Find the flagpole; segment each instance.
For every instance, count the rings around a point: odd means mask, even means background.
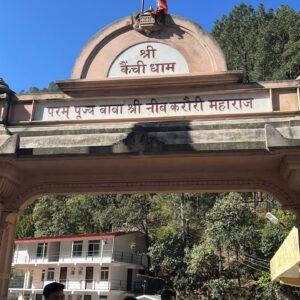
[[[143,14],[145,5],[145,0],[142,0],[142,4],[141,11]]]

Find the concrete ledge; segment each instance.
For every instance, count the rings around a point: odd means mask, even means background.
[[[179,75],[159,76],[135,77],[123,79],[124,78],[108,78],[101,80],[93,80],[83,79],[60,81],[56,81],[57,84],[63,92],[74,97],[88,96],[97,94],[97,96],[106,95],[131,95],[133,96],[147,94],[154,90],[158,93],[163,94],[168,94],[172,93],[172,90],[177,90],[181,88],[198,88],[202,86],[212,86],[224,84],[231,84],[240,82],[242,77],[242,73],[238,71],[231,71],[229,72],[218,72],[207,74],[189,74]]]
[[[293,139],[284,137],[276,128],[269,124],[265,124],[266,136],[266,146],[268,149],[273,148],[285,148],[296,147],[300,147],[300,139]]]
[[[11,153],[18,147],[18,155],[73,155],[101,154],[144,153],[197,152],[205,152],[266,151],[284,148],[293,149],[300,146],[300,117],[263,118],[237,120],[233,119],[192,121],[137,123],[86,124],[81,126],[77,125],[37,126],[26,126],[26,130],[21,126],[8,128],[11,133],[20,137],[19,142],[17,138],[10,138],[2,147],[2,154]]]
[[[0,145],[0,155],[15,154],[19,144],[19,137],[17,134],[13,134],[15,135],[8,137],[2,145]]]

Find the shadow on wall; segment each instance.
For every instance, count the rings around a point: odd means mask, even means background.
[[[195,151],[191,145],[192,141],[189,133],[190,131],[190,122],[182,121],[175,122],[138,123],[135,125],[124,139],[109,147],[90,147],[90,153],[112,153],[117,154],[140,153],[149,154],[173,152],[180,152]]]

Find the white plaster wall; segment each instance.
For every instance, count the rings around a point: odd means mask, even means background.
[[[27,263],[30,261],[36,262],[37,244],[38,243],[29,243],[27,244],[18,244],[18,246],[16,248],[18,247],[18,251],[15,251],[14,256],[14,263]]]
[[[33,276],[33,281],[32,288],[37,289],[43,289],[43,284],[41,280],[42,274],[42,272],[43,268],[39,269],[34,269]],[[45,278],[46,280],[47,273],[47,269],[45,269]]]
[[[120,280],[125,281],[127,280],[127,268],[124,266],[111,266],[110,271],[111,269],[111,279],[112,281],[116,281]]]
[[[135,234],[131,234],[127,235],[121,236],[115,238],[114,245],[114,251],[121,251],[131,253],[132,251],[130,245],[131,247],[131,244],[136,242],[136,239]]]
[[[59,257],[58,256],[60,252],[60,242],[53,242],[48,244],[48,251],[47,258],[48,256],[48,261],[58,261]]]
[[[72,300],[77,300],[76,294],[77,295],[82,295],[82,300],[84,300],[84,295],[90,295],[92,296],[92,300],[99,300],[100,295],[104,295],[108,296],[107,299],[108,300],[122,300],[129,294],[123,293],[117,293],[113,292],[107,293],[108,292],[103,292],[98,295],[98,293],[91,293],[93,294],[86,292],[88,293],[77,293],[73,295]],[[68,300],[68,298],[65,299]],[[23,299],[18,299],[21,300]]]
[[[62,241],[60,245],[60,262],[65,262],[70,261],[70,260],[72,253],[72,241]]]

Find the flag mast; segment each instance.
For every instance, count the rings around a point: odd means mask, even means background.
[[[142,0],[141,9],[142,14],[143,13],[145,8],[145,0]]]

